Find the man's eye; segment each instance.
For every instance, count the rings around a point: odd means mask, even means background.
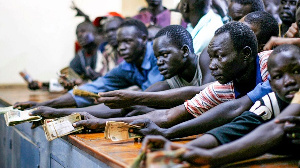
[[[281,76],[279,75],[277,75],[273,77],[273,79],[277,79],[277,80],[281,78]]]
[[[290,1],[291,6],[292,5],[296,5],[296,1]]]
[[[299,74],[299,71],[298,70],[294,70],[293,74],[294,73],[295,74]]]
[[[164,53],[166,54],[163,54],[163,57],[168,57],[168,54]]]
[[[284,0],[281,0],[281,4],[284,5],[288,2]]]

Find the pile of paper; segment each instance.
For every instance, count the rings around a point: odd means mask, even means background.
[[[11,105],[10,107],[2,108],[0,109],[1,113],[4,113],[4,116],[6,123],[7,126],[12,126],[23,123],[29,121],[38,121],[42,119],[42,117],[38,116],[30,116],[29,113],[31,113],[33,111],[37,110],[36,108],[28,110],[24,110],[24,111],[16,109],[13,109]],[[8,111],[5,111],[6,110]]]
[[[13,106],[9,106],[7,107],[0,107],[0,114],[4,114],[11,110],[13,110]]]
[[[73,133],[81,130],[85,127],[78,127],[74,128],[72,124],[75,122],[82,120],[80,114],[76,113],[75,113],[68,116],[54,119],[45,119],[44,121],[43,128],[45,132],[46,137],[48,141],[51,141],[59,137]]]
[[[141,129],[141,127],[136,125],[131,125],[127,123],[122,122],[108,121],[107,120],[104,134],[106,139],[110,139],[113,141],[118,141],[125,140],[133,138],[140,138],[143,137],[134,133],[133,132],[134,129]]]

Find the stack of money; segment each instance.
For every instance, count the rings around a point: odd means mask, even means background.
[[[4,114],[11,110],[13,110],[13,106],[9,106],[7,107],[0,107],[0,114]]]
[[[27,110],[21,111],[23,110],[14,109],[10,110],[5,113],[4,112],[4,116],[6,123],[7,126],[12,126],[23,123],[29,121],[38,121],[42,119],[42,117],[38,116],[30,116],[29,113],[31,113],[33,111],[38,110],[35,108],[33,109]]]
[[[76,113],[75,113],[68,116],[54,119],[45,119],[44,121],[43,128],[45,132],[46,139],[49,141],[51,141],[59,137],[61,137],[72,133],[77,132],[83,129],[85,127],[78,127],[74,128],[72,124],[75,122],[82,120],[80,114]]]
[[[105,130],[104,134],[106,139],[110,139],[113,141],[118,141],[125,140],[133,138],[140,138],[143,137],[132,132],[133,129],[141,129],[141,127],[136,125],[133,125],[123,122],[107,121],[106,124]]]

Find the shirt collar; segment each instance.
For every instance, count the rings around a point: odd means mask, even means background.
[[[153,55],[152,42],[148,42],[146,45],[146,53],[145,53],[143,61],[141,67],[143,70],[147,70],[151,69],[151,55]],[[131,63],[127,63],[125,60],[122,65],[122,69],[128,71],[135,71],[135,64]]]
[[[187,27],[188,32],[189,31],[193,38],[196,36],[200,29],[204,26],[209,22],[210,22],[212,17],[213,17],[214,13],[212,10],[208,10],[210,11],[202,17],[198,22],[196,26],[193,28],[191,24],[189,23]]]

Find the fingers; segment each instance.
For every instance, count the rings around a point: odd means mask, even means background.
[[[100,92],[97,94],[101,97],[114,97],[118,95],[118,91],[110,91],[108,92]]]
[[[271,37],[270,39],[265,45],[263,49],[266,50],[272,50],[272,48],[276,46],[276,43],[277,37]]]
[[[159,149],[164,149],[164,145],[169,141],[165,138],[161,136],[159,136],[149,135],[148,137],[147,135],[143,142],[142,150],[145,151],[149,150],[153,151]]]
[[[287,122],[291,123],[300,124],[300,117],[292,116],[286,116],[288,117],[284,117],[280,119],[275,120],[276,123],[283,123]]]
[[[88,121],[86,120],[83,120],[76,122],[72,124],[74,127],[82,127],[80,126],[87,127],[88,125]]]
[[[32,124],[31,129],[34,129],[39,126],[42,125],[41,121],[33,121]]]
[[[145,127],[147,124],[148,126],[148,123],[152,122],[148,119],[137,119],[139,120],[135,120],[129,124],[133,125],[137,125]]]

